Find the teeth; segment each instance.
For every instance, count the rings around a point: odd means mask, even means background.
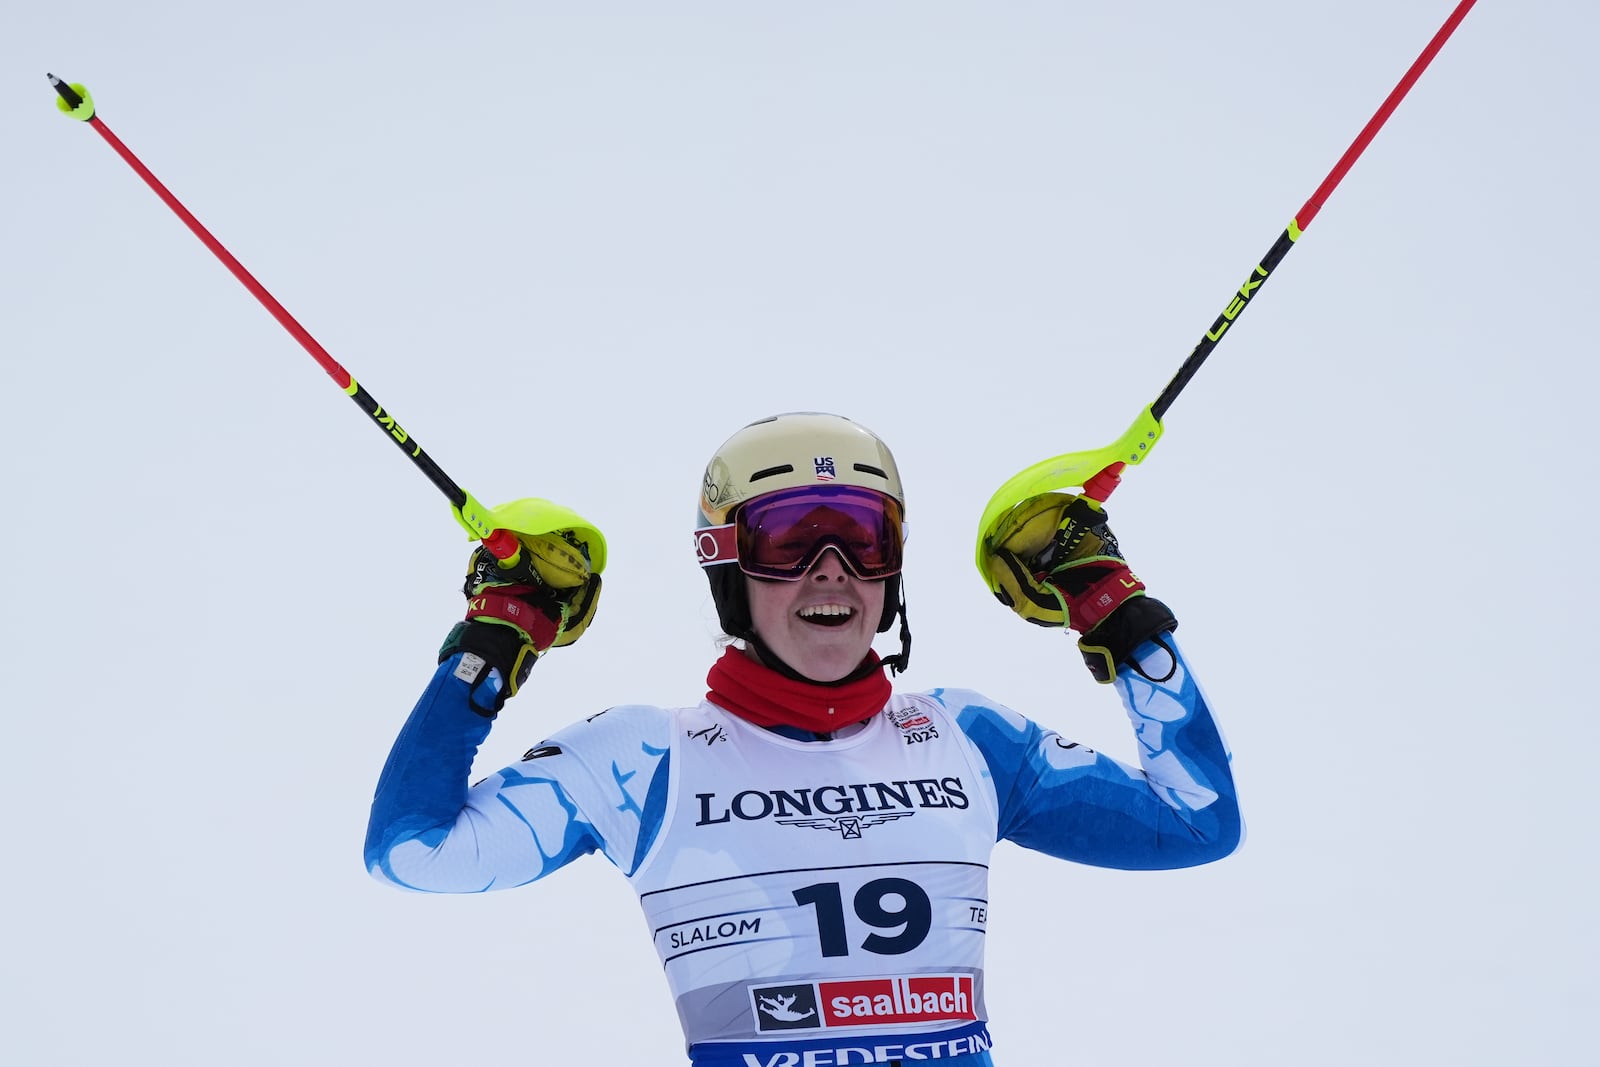
[[[854,610],[847,606],[834,604],[828,604],[802,608],[798,613],[801,617],[806,618],[818,616],[850,616]]]

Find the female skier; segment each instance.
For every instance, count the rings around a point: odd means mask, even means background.
[[[1172,635],[1176,619],[1130,572],[1098,506],[1068,494],[1045,494],[1015,509],[992,538],[987,567],[1000,599],[1029,622],[1073,628],[1093,675],[1116,686],[1139,740],[1139,770],[1070,742],[974,691],[895,693],[883,669],[904,670],[910,649],[900,582],[904,495],[890,450],[866,428],[839,416],[796,412],[747,425],[715,452],[704,474],[695,541],[724,630],[736,640],[711,667],[706,700],[690,708],[616,707],[555,733],[510,767],[468,788],[471,762],[498,712],[546,650],[578,639],[594,617],[604,545],[597,532],[568,511],[561,535],[525,538],[533,565],[509,575],[480,547],[466,581],[468,612],[445,641],[437,670],[397,740],[377,786],[366,843],[366,865],[379,880],[425,892],[473,892],[524,885],[598,850],[623,872],[639,897],[696,1067],[793,1067],[939,1060],[953,1067],[992,1065],[983,994],[988,855],[1001,838],[1074,862],[1126,869],[1178,868],[1216,860],[1236,849],[1243,833],[1224,741]],[[899,619],[900,652],[880,660],[870,643]]]

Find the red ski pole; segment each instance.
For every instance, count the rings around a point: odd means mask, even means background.
[[[1235,293],[1156,400],[1145,408],[1117,440],[1098,449],[1069,453],[1043,460],[1014,475],[992,495],[981,517],[976,549],[977,568],[989,583],[986,565],[988,540],[1003,516],[1023,501],[1046,492],[1082,487],[1084,497],[1102,503],[1118,487],[1123,469],[1143,462],[1163,434],[1161,418],[1324,205],[1326,201],[1477,1],[1462,0],[1304,205]]]
[[[1150,408],[1153,417],[1159,421],[1232,323],[1243,311],[1251,298],[1318,214],[1326,201],[1395,110],[1473,6],[1477,0],[1461,0],[1455,9],[1302,207],[1212,325]]]
[[[515,568],[522,561],[520,541],[515,532],[495,525],[496,515],[450,478],[399,423],[367,392],[248,270],[223,246],[111,130],[95,113],[94,101],[83,84],[67,84],[50,73],[49,81],[59,95],[58,107],[70,117],[83,121],[94,129],[319,364],[336,383],[448,498],[458,522],[508,568]]]

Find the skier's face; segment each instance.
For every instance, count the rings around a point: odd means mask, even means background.
[[[885,582],[859,580],[848,571],[836,549],[825,550],[804,577],[797,581],[768,581],[745,577],[754,631],[773,652],[803,676],[819,682],[833,682],[853,672],[867,654],[884,608]]]

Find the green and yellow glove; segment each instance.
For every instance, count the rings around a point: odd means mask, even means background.
[[[601,587],[601,576],[590,564],[593,545],[583,537],[592,530],[567,529],[536,535],[518,534],[524,548],[516,565],[508,568],[481,546],[473,551],[463,589],[467,599],[466,617],[451,630],[439,652],[438,662],[465,651],[457,676],[475,685],[473,696],[474,709],[492,717],[527,679],[538,657],[550,648],[572,644],[585,632],[594,617]],[[498,669],[502,683],[498,689],[487,691],[478,683],[488,667]]]
[[[1002,517],[986,544],[986,572],[997,599],[1026,620],[1042,626],[1070,628],[1082,635],[1077,645],[1096,680],[1107,684],[1143,642],[1176,628],[1176,620],[1164,603],[1147,596],[1144,584],[1131,572],[1100,504],[1075,494],[1049,493],[1030,498]]]

